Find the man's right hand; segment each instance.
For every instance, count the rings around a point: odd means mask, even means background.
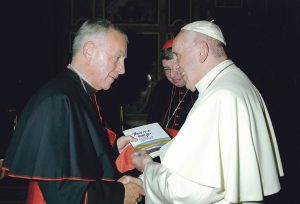
[[[135,183],[129,182],[131,183],[124,184],[125,190],[124,204],[134,204],[140,201],[141,201],[143,195],[145,195],[144,190],[143,188]]]

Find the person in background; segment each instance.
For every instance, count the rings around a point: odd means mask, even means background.
[[[182,76],[179,71],[176,60],[174,58],[172,51],[172,45],[174,39],[169,39],[163,46],[160,53],[160,58],[164,72],[165,78],[161,79],[152,90],[147,107],[147,123],[152,123],[157,122],[168,131],[170,135],[174,137],[183,124],[186,118],[188,113],[195,101],[198,96],[198,91],[192,92],[185,88],[185,82]]]
[[[284,175],[278,147],[270,117],[262,96],[246,75],[227,56],[225,49],[226,43],[220,28],[212,22],[206,21],[197,21],[184,26],[174,40],[172,49],[186,82],[186,87],[192,91],[199,90],[199,96],[191,110],[184,124],[175,138],[161,148],[161,163],[155,163],[147,153],[132,156],[133,165],[143,173],[139,184],[144,183],[146,203],[151,204],[171,203],[224,204],[252,204],[263,203],[264,196],[275,194],[281,189],[279,177]],[[131,177],[127,177],[129,182]]]
[[[198,96],[198,91],[192,92],[185,88],[185,82],[177,67],[177,63],[173,56],[172,49],[173,39],[169,39],[163,46],[161,50],[160,57],[166,78],[161,79],[152,90],[146,109],[148,115],[147,120],[147,124],[151,123],[158,122],[168,133],[171,137],[175,137],[184,122],[186,118],[188,113],[195,101]],[[119,171],[123,173],[126,172],[131,175],[137,176],[140,175],[140,172],[136,171],[134,166],[131,161],[131,156],[135,151],[132,146],[128,146],[120,155],[117,159],[116,162]],[[159,161],[158,157],[156,161]]]
[[[106,129],[96,98],[95,92],[102,90],[108,90],[119,75],[125,73],[124,61],[127,55],[127,46],[128,40],[126,34],[106,20],[92,19],[83,23],[76,34],[74,39],[72,61],[61,74],[41,88],[30,100],[23,111],[6,154],[2,169],[11,177],[35,181],[36,192],[41,194],[42,198],[39,202],[27,201],[32,203],[63,204],[103,203],[126,204],[132,204],[140,200],[143,193],[143,188],[134,183],[123,184],[116,180],[120,177],[115,167],[114,160],[129,142],[134,140],[131,136],[121,137],[116,141],[112,132]]]

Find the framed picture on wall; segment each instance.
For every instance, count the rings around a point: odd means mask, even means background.
[[[105,0],[105,18],[110,19],[113,23],[120,24],[159,24],[159,1],[157,0],[125,0],[113,1]]]

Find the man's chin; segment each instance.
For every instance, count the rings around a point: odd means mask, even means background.
[[[174,84],[175,86],[180,88],[185,86],[185,84]]]
[[[98,90],[109,90],[111,86],[111,84],[102,84],[101,89]]]
[[[109,90],[111,86],[111,85],[107,86],[106,86],[102,89],[105,90]]]
[[[174,81],[176,82],[172,81],[172,85],[173,84],[177,87],[184,87],[185,85],[186,84],[181,82],[183,81],[176,81],[178,82]]]
[[[107,80],[103,82],[102,83],[101,85],[103,86],[101,88],[104,90],[109,90],[110,89],[112,84],[113,84],[114,80]]]

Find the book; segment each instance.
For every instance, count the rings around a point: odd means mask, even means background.
[[[136,152],[138,153],[143,150],[144,150],[153,158],[157,157],[160,153],[159,151],[162,146],[171,140],[170,136],[166,133],[164,129],[157,123],[152,123],[150,124],[144,125],[137,127],[125,130],[122,132],[126,135],[130,135],[138,139],[136,142],[131,142],[132,145]]]

